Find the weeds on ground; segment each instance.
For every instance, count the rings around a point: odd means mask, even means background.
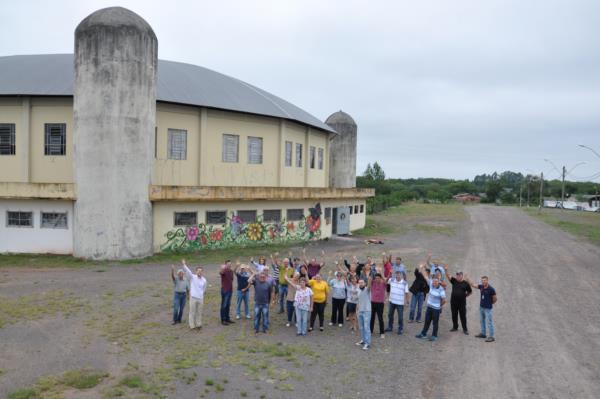
[[[103,380],[109,376],[108,373],[96,371],[88,369],[83,369],[79,370],[70,370],[59,376],[47,376],[40,378],[33,387],[23,388],[9,393],[8,399],[26,399],[49,398],[61,398],[65,389],[72,388],[82,390],[92,388],[96,386]]]

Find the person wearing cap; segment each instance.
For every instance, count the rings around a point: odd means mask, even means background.
[[[392,278],[388,279],[388,284],[390,288],[388,316],[388,327],[385,331],[391,332],[393,331],[394,319],[394,313],[398,312],[398,335],[403,334],[403,319],[404,305],[408,302],[409,289],[408,284],[405,279],[405,274],[399,270],[398,270]]]
[[[331,326],[338,323],[338,327],[343,327],[344,318],[343,311],[346,300],[346,292],[347,284],[342,272],[337,270],[335,273],[335,277],[329,280],[329,285],[331,289],[332,304],[332,308],[331,319],[329,325]],[[335,265],[339,265],[337,261]]]
[[[171,276],[174,286],[173,309],[173,318],[172,325],[179,323],[181,323],[183,313],[189,289],[189,283],[185,276],[183,269],[179,269],[175,276],[175,268],[172,264],[171,269]]]
[[[203,274],[203,268],[199,266],[196,269],[196,274],[192,273],[188,267],[184,258],[182,261],[183,269],[190,283],[190,306],[188,319],[189,327],[193,330],[202,328],[202,317],[204,300],[204,296],[207,286],[207,281]]]
[[[236,319],[240,320],[241,314],[241,307],[242,301],[244,304],[244,310],[246,320],[251,318],[249,310],[249,287],[248,281],[250,277],[249,267],[244,264],[240,264],[239,259],[236,263],[235,273],[237,281],[236,304]]]
[[[487,342],[494,342],[495,340],[494,332],[493,315],[492,309],[497,300],[496,290],[489,284],[488,276],[481,276],[481,284],[475,284],[467,278],[466,279],[472,287],[480,290],[481,297],[480,300],[480,332],[475,338],[485,338]],[[486,323],[488,327],[488,334],[486,337]]]
[[[422,332],[415,337],[423,339],[427,338],[427,333],[431,324],[433,324],[432,336],[428,339],[431,341],[436,341],[438,336],[439,317],[442,307],[445,303],[446,294],[445,293],[445,289],[441,286],[439,278],[429,273],[423,264],[419,265],[420,272],[429,282],[429,293],[427,301],[427,307],[425,315],[425,321]]]
[[[258,279],[255,278],[257,274],[253,273],[249,279],[249,284],[254,286],[254,324],[255,334],[258,334],[261,326],[263,333],[268,333],[269,325],[269,308],[271,303],[274,302],[274,281],[268,277],[267,272],[268,268],[264,268],[262,272],[258,274]]]
[[[458,318],[460,315],[460,320],[464,335],[468,335],[466,312],[467,297],[472,294],[472,290],[470,284],[464,280],[462,271],[457,271],[455,275],[449,279],[452,286],[452,289],[450,302],[453,327],[450,331],[454,332],[458,330]],[[450,275],[446,266],[445,270],[447,275]]]

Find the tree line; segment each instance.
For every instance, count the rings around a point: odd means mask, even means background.
[[[520,196],[523,205],[527,205],[528,198],[530,205],[537,205],[539,201],[540,177],[535,175],[524,175],[518,172],[508,171],[477,175],[472,179],[460,180],[437,178],[385,179],[385,173],[379,164],[368,165],[362,176],[357,176],[357,187],[364,188],[375,188],[376,196],[367,200],[367,213],[374,213],[379,212],[391,206],[395,206],[407,201],[417,200],[426,202],[443,203],[450,202],[455,194],[466,193],[480,196],[483,203],[493,203],[514,204],[519,203]],[[565,181],[565,188],[566,198],[573,200],[583,200],[585,195],[600,194],[600,183],[584,182]],[[561,198],[562,186],[561,180],[543,180],[543,198]]]

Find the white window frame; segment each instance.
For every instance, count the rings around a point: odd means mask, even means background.
[[[231,163],[239,163],[239,142],[240,136],[234,134],[224,133],[222,140],[222,162]],[[228,143],[227,140],[232,140],[231,143],[235,143],[235,160],[228,158],[227,154],[230,152],[227,147]]]
[[[211,225],[219,225],[226,224],[227,222],[227,211],[225,210],[211,210],[205,212],[205,220],[206,224]],[[212,223],[214,222],[209,221],[208,214],[211,213],[223,213],[224,215],[224,220],[221,224],[221,222],[217,223]]]
[[[193,226],[197,226],[198,222],[198,212],[196,211],[182,211],[180,212],[174,212],[173,217],[173,223],[174,227],[182,227]],[[177,215],[180,214],[194,214],[196,219],[195,223],[193,224],[177,224]]]
[[[44,123],[44,156],[66,156],[66,144],[67,142],[66,123]],[[60,129],[60,143],[50,143],[51,131],[55,128]],[[60,147],[59,153],[53,152],[55,147]]]
[[[292,165],[293,151],[293,142],[289,141],[285,141],[285,166],[287,167],[291,167]]]
[[[16,124],[12,123],[0,123],[0,127],[7,135],[4,140],[0,140],[0,145],[8,152],[0,152],[0,156],[11,156],[16,155]]]
[[[32,211],[15,211],[7,210],[6,213],[6,227],[9,228],[33,228],[34,226],[34,212]],[[9,223],[10,221],[9,213],[30,214],[31,225],[14,225]],[[19,217],[19,222],[21,219],[21,217]]]
[[[296,155],[296,167],[302,167],[303,155],[303,144],[299,143],[296,143],[295,149]]]
[[[323,170],[324,166],[324,149],[320,147],[318,149],[318,168],[319,170]]]

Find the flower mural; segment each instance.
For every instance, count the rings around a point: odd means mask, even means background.
[[[238,215],[232,215],[224,225],[211,225],[201,224],[184,228],[177,228],[166,233],[166,241],[161,247],[162,251],[188,252],[206,249],[227,248],[225,247],[255,245],[293,241],[304,241],[320,238],[321,232],[321,209],[320,204],[316,204],[314,208],[309,208],[309,214],[297,223],[284,221],[269,223],[264,223],[260,220],[245,224]]]

